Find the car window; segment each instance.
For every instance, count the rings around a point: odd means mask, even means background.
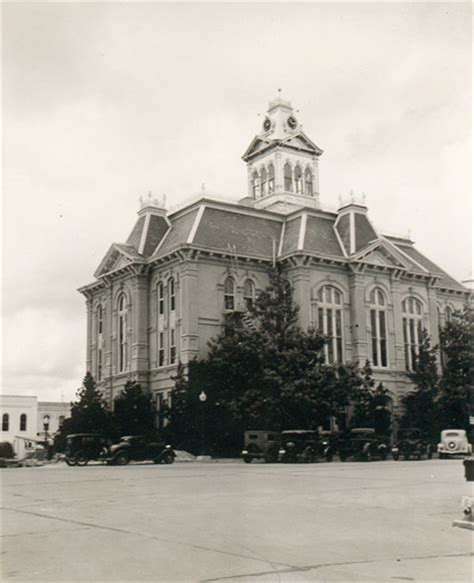
[[[444,435],[447,437],[460,437],[462,434],[459,432],[448,432]]]
[[[248,439],[252,439],[254,440],[258,439],[258,435],[254,434],[250,434],[249,436],[248,434]]]

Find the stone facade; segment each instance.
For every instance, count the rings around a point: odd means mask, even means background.
[[[207,342],[222,330],[223,318],[242,313],[268,281],[268,267],[277,262],[283,266],[293,285],[301,327],[317,326],[330,337],[326,351],[327,361],[372,361],[375,379],[389,388],[395,408],[409,385],[405,372],[411,365],[422,327],[426,328],[436,345],[439,328],[455,309],[462,308],[469,291],[418,251],[409,238],[385,236],[371,222],[364,202],[351,199],[334,212],[322,209],[319,201],[318,162],[322,152],[302,131],[289,103],[278,98],[271,103],[260,134],[253,139],[243,158],[248,167],[248,195],[236,203],[218,201],[205,195],[171,214],[166,211],[164,201],[143,200],[137,222],[125,244],[113,244],[95,273],[95,281],[81,288],[87,303],[87,365],[111,405],[128,379],[135,379],[151,391],[158,410],[169,396],[179,359],[184,363],[207,354]]]

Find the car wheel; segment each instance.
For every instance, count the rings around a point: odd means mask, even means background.
[[[65,461],[68,466],[75,466],[76,464],[76,459],[74,458],[65,458]]]
[[[89,460],[86,454],[82,453],[79,453],[76,457],[76,462],[77,466],[86,466]]]
[[[163,463],[166,464],[173,464],[175,457],[172,452],[166,452],[162,457]]]
[[[120,452],[115,456],[114,463],[117,465],[122,465],[120,466],[127,465],[129,461],[129,459],[128,454],[125,452]]]
[[[276,463],[278,458],[277,459],[277,455],[275,453],[267,452],[264,457],[265,463]]]
[[[432,451],[430,447],[427,452],[427,459],[432,459],[433,452]]]
[[[387,452],[384,448],[381,452],[381,459],[382,461],[386,461],[387,459]]]
[[[345,462],[347,460],[347,456],[344,454],[339,454],[340,460],[341,462]]]
[[[446,454],[442,453],[439,453],[439,459],[446,459]]]
[[[399,459],[399,453],[394,453],[393,452],[392,457],[394,461],[398,461]]]
[[[244,456],[243,461],[248,464],[251,463],[253,458],[249,457],[245,457]]]
[[[333,453],[331,452],[326,454],[326,458],[325,458],[327,462],[332,462],[333,458]]]
[[[306,450],[303,457],[303,462],[306,463],[311,463],[314,461],[313,452],[310,450]]]
[[[368,451],[365,455],[365,461],[369,462],[372,461],[372,455],[370,451]]]

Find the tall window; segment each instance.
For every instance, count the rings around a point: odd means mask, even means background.
[[[9,429],[9,415],[8,413],[4,413],[2,417],[2,431],[8,431]]]
[[[176,336],[175,329],[170,329],[170,364],[174,363],[176,359]]]
[[[313,195],[313,182],[312,173],[311,171],[308,167],[305,171],[305,193],[308,195]]]
[[[405,362],[407,371],[413,370],[414,363],[419,350],[419,346],[422,338],[422,305],[417,299],[410,297],[402,301],[403,332],[405,355]]]
[[[285,163],[284,168],[284,185],[285,191],[290,192],[294,191],[293,190],[292,169],[290,164],[289,163]]]
[[[453,312],[452,310],[448,305],[445,309],[445,321],[446,323],[451,321],[452,319]]]
[[[20,431],[26,431],[27,429],[27,415],[24,413],[20,415],[20,428],[19,426]]]
[[[97,308],[97,369],[96,373],[98,381],[102,380],[102,357],[103,335],[103,308],[100,303]]]
[[[302,171],[299,165],[297,165],[294,172],[295,176],[295,181],[296,193],[302,193],[303,191],[303,180]]]
[[[373,365],[377,367],[388,367],[387,344],[386,306],[385,296],[379,288],[375,288],[371,293],[369,298],[370,304],[371,341],[372,361]]]
[[[164,287],[162,282],[160,282],[157,287],[158,307],[158,314],[160,315],[164,314]]]
[[[58,420],[58,424],[59,428],[61,428],[65,420],[65,416],[61,415],[62,416],[59,416]]]
[[[258,173],[255,170],[252,175],[252,188],[254,200],[260,197],[260,181]]]
[[[127,307],[125,294],[121,294],[118,301],[118,333],[119,363],[119,372],[123,372],[126,370],[127,350]]]
[[[175,283],[174,279],[170,278],[168,285],[169,293],[170,311],[175,311],[176,307]]]
[[[232,277],[227,277],[224,283],[224,304],[225,310],[235,310],[235,286],[234,281]]]
[[[244,284],[244,288],[243,293],[245,307],[248,311],[254,303],[255,295],[255,287],[253,281],[249,279],[247,279]]]
[[[342,311],[343,307],[342,294],[337,289],[332,286],[324,286],[318,292],[318,324],[319,330],[327,337],[327,342],[324,347],[324,350],[327,363],[343,362],[343,324]]]
[[[159,337],[158,358],[158,366],[164,366],[165,347],[164,346],[164,334],[163,332],[159,332]]]
[[[261,192],[261,196],[263,197],[267,195],[267,172],[265,168],[262,168],[261,173],[261,186],[260,184]]]
[[[275,182],[275,172],[274,167],[272,163],[270,163],[268,169],[268,194],[272,194],[274,192]]]

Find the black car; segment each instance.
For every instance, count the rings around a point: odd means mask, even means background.
[[[281,443],[278,455],[279,461],[288,463],[301,462],[310,463],[317,460],[320,455],[320,442],[318,432],[310,430],[289,430],[281,432]]]
[[[402,455],[406,461],[412,458],[420,460],[424,456],[431,460],[432,454],[432,448],[431,444],[422,433],[420,429],[414,428],[407,428],[399,430],[396,443],[392,450],[392,456],[394,460],[398,460]]]
[[[174,462],[176,455],[172,447],[164,442],[149,439],[144,436],[123,436],[118,443],[111,446],[109,452],[107,463],[115,465],[125,465],[132,461],[142,461],[151,460],[156,464],[160,463],[171,464]]]
[[[244,448],[241,453],[241,456],[245,463],[250,463],[255,459],[260,459],[268,463],[278,462],[278,456],[281,440],[281,435],[277,432],[265,430],[251,430],[244,433]]]
[[[375,458],[386,460],[389,449],[385,439],[377,436],[373,428],[353,428],[339,439],[338,448],[338,453],[341,461],[345,461],[349,458],[356,460],[370,461]]]
[[[65,460],[69,466],[85,466],[91,460],[99,460],[104,461],[108,453],[108,447],[110,443],[106,438],[99,434],[82,433],[68,435],[66,439]]]

